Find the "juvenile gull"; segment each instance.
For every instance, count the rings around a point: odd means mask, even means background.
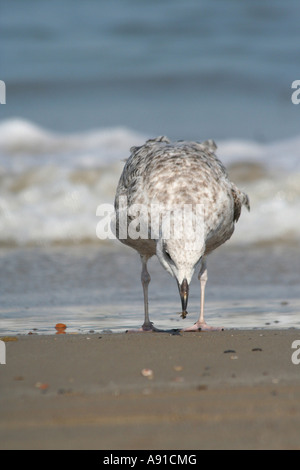
[[[185,318],[190,284],[195,269],[199,270],[199,276],[201,293],[200,316],[196,323],[184,331],[207,330],[218,329],[207,325],[204,319],[204,298],[207,275],[206,259],[207,255],[231,237],[236,222],[240,216],[242,205],[250,209],[248,196],[237,188],[229,179],[225,168],[215,154],[216,144],[211,140],[200,143],[183,141],[170,142],[168,138],[162,136],[147,141],[140,147],[132,147],[130,156],[127,160],[120,178],[115,197],[116,235],[121,242],[137,250],[140,255],[142,266],[141,278],[144,296],[144,322],[141,330],[146,331],[156,330],[149,318],[148,305],[148,286],[151,279],[147,269],[147,261],[155,254],[164,268],[177,280],[182,306],[182,317]],[[183,208],[190,208],[189,219],[183,217]],[[165,224],[167,214],[169,214],[169,224]],[[195,237],[197,226],[200,236]],[[178,234],[175,227],[179,227]]]

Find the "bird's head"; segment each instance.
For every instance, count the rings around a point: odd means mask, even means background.
[[[187,311],[186,311],[188,302],[189,286],[196,267],[200,266],[205,249],[203,245],[194,243],[190,244],[186,241],[182,239],[171,239],[165,240],[161,238],[157,242],[156,249],[156,253],[159,260],[162,265],[172,276],[176,278],[181,299],[182,307],[182,318],[185,318]]]

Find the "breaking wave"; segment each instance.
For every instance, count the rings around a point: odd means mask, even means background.
[[[149,137],[121,127],[104,129],[99,129],[71,134],[59,134],[48,131],[28,121],[20,119],[13,119],[0,122],[0,243],[10,245],[94,242],[101,243],[96,234],[96,227],[99,220],[96,215],[98,205],[104,203],[113,203],[114,195],[118,180],[131,146],[140,145]],[[252,141],[236,140],[219,141],[217,154],[227,167],[232,180],[236,182],[240,188],[248,193],[251,203],[251,212],[244,211],[237,225],[236,231],[229,243],[237,244],[279,241],[280,242],[300,241],[300,136],[292,139],[263,144]]]

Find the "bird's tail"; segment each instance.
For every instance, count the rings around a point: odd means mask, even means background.
[[[248,210],[249,212],[250,210],[250,202],[249,198],[247,194],[243,192],[241,192],[241,195],[242,205],[245,205]]]
[[[241,212],[242,205],[245,205],[249,212],[250,210],[250,203],[249,198],[247,194],[239,190],[235,184],[231,182],[231,190],[233,198],[234,204],[234,221],[236,221],[237,222],[240,216]]]

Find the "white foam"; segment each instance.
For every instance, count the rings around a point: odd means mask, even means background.
[[[1,184],[0,207],[0,242],[21,244],[34,243],[71,242],[89,239],[99,242],[96,236],[96,227],[99,220],[96,216],[96,209],[100,203],[113,203],[115,190],[123,165],[122,161],[128,157],[130,146],[142,144],[147,137],[122,127],[96,130],[72,134],[59,134],[50,132],[22,119],[14,119],[0,123],[0,180]],[[254,162],[265,168],[265,172],[257,178],[235,182],[250,195],[251,212],[244,211],[237,225],[236,232],[229,243],[245,243],[263,241],[300,239],[300,137],[295,138],[268,144],[261,144],[251,141],[231,140],[218,142],[218,156],[227,166],[236,162]]]
[[[237,161],[251,161],[265,165],[269,170],[300,171],[300,136],[288,140],[284,140],[271,143],[260,144],[252,141],[234,140],[227,140],[218,143],[218,152],[225,165]]]

